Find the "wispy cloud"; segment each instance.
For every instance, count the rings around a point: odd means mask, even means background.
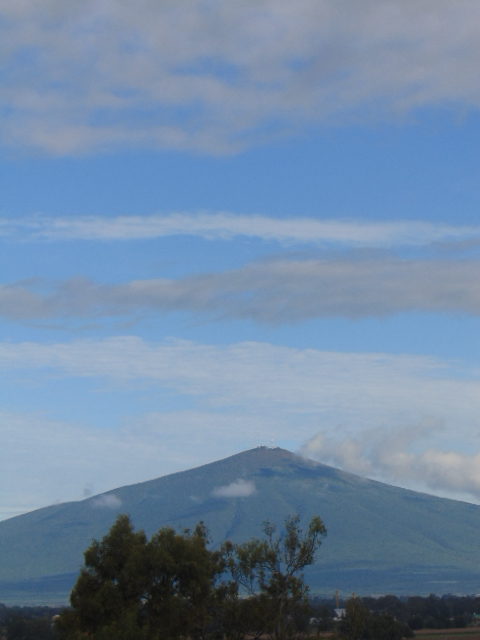
[[[36,216],[28,218],[0,218],[0,236],[23,240],[83,240],[104,241],[121,240],[126,241],[151,239],[179,235],[194,236],[210,240],[228,240],[240,237],[246,237],[291,245],[315,245],[357,247],[421,246],[435,243],[479,241],[480,237],[480,226],[458,225],[404,220],[381,222],[358,220],[296,217],[290,218],[276,218],[260,215],[242,215],[224,212],[205,213],[174,213],[145,216],[122,216],[114,217],[96,216],[62,217]]]
[[[104,508],[113,510],[117,509],[122,506],[122,501],[117,495],[113,493],[103,494],[96,497],[91,500],[91,503],[94,508]]]
[[[202,314],[211,319],[248,319],[267,324],[295,323],[314,318],[329,317],[359,318],[392,315],[407,312],[480,314],[480,260],[447,260],[437,259],[409,260],[386,256],[360,258],[347,256],[342,258],[320,259],[278,259],[250,264],[236,270],[171,279],[141,280],[117,284],[103,284],[80,278],[67,281],[51,288],[39,281],[0,286],[0,316],[9,319],[24,320],[102,318],[124,317],[133,318],[139,313],[157,313],[182,312]]]
[[[157,343],[148,343],[135,336],[51,344],[23,343],[0,343],[0,371],[13,376],[16,371],[50,371],[66,377],[105,379],[118,384],[120,389],[128,381],[145,381],[190,397],[205,407],[234,412],[255,412],[274,416],[284,412],[304,418],[307,431],[311,428],[309,417],[320,420],[354,423],[361,425],[389,421],[392,416],[442,415],[457,424],[469,422],[477,424],[480,413],[480,380],[474,368],[434,357],[377,353],[341,353],[277,346],[266,343],[248,342],[219,346],[176,340]]]
[[[302,447],[302,453],[307,456],[361,475],[380,479],[407,487],[421,488],[426,491],[435,492],[465,499],[480,500],[480,451],[464,452],[445,445],[440,448],[429,443],[429,438],[445,430],[445,424],[429,420],[412,426],[392,429],[368,429],[359,434],[343,434],[336,437],[329,433],[318,433]]]
[[[375,469],[384,469],[383,478],[407,484],[409,470],[419,463],[409,480],[417,485],[453,491],[457,467],[466,464],[458,480],[457,490],[480,496],[473,481],[478,445],[480,406],[480,377],[475,367],[431,357],[380,353],[341,353],[283,347],[257,342],[218,346],[181,341],[149,343],[134,337],[125,337],[49,344],[27,343],[0,343],[0,373],[12,385],[34,379],[37,390],[56,395],[59,383],[78,378],[92,382],[88,385],[77,385],[77,398],[85,407],[80,425],[68,418],[62,421],[42,414],[23,415],[13,412],[0,411],[2,438],[0,464],[6,476],[13,473],[17,479],[14,487],[4,487],[0,493],[3,514],[24,511],[53,501],[83,498],[86,484],[96,493],[207,462],[259,444],[286,441],[306,442],[321,430],[323,439],[312,440],[309,451],[317,456],[366,475],[374,475]],[[90,395],[105,392],[122,403],[125,389],[138,391],[140,400],[129,403],[125,420],[108,428],[94,426],[103,422]],[[423,421],[428,427],[428,449],[397,441],[405,423],[417,425]],[[145,393],[166,393],[179,400],[178,409],[161,409],[145,414]],[[400,453],[394,465],[386,456],[407,451],[411,457],[402,468]],[[451,466],[450,481],[441,477],[448,461]],[[25,405],[29,405],[28,387],[24,387]],[[415,458],[415,451],[423,451],[423,457]],[[373,436],[372,425],[381,426]],[[437,485],[432,479],[437,468]]]
[[[480,7],[468,0],[419,0],[414,3],[367,0],[358,4],[343,0],[267,0],[261,3],[188,2],[139,0],[133,7],[127,3],[92,0],[68,5],[57,0],[9,2],[0,2],[0,53],[4,61],[0,97],[2,108],[1,139],[13,145],[25,145],[56,154],[79,153],[125,145],[196,150],[225,154],[255,144],[269,136],[287,134],[320,122],[372,116],[395,117],[418,107],[449,104],[478,108],[480,97],[477,63],[480,53]]]

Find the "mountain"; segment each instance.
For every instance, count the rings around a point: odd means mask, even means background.
[[[178,528],[192,527],[200,520],[206,522],[214,545],[228,538],[238,542],[261,534],[262,521],[268,520],[281,525],[287,515],[298,513],[305,523],[314,514],[320,514],[329,532],[318,554],[318,562],[305,574],[313,592],[330,595],[337,589],[349,593],[471,593],[479,591],[480,579],[479,557],[480,507],[467,503],[435,497],[370,480],[300,457],[280,448],[259,447],[207,465],[137,484],[123,487],[80,501],[50,506],[0,522],[0,601],[22,603],[65,602],[82,562],[82,553],[92,540],[105,534],[119,513],[129,513],[136,528],[142,528],[149,534],[166,525]]]

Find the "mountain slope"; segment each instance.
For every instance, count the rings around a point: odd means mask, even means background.
[[[285,450],[260,447],[201,467],[118,489],[80,501],[47,507],[0,523],[0,600],[30,601],[48,599],[49,588],[57,599],[64,598],[82,562],[82,553],[93,537],[103,536],[119,513],[129,513],[135,525],[150,534],[162,526],[192,527],[201,519],[207,524],[214,545],[226,539],[241,540],[260,535],[262,521],[269,520],[281,524],[287,515],[297,513],[306,521],[314,514],[320,515],[327,526],[328,535],[320,550],[318,563],[306,574],[313,590],[326,593],[338,588],[363,592],[430,593],[479,591],[480,575],[476,560],[480,527],[480,507],[466,503],[434,497],[368,480],[297,456]]]

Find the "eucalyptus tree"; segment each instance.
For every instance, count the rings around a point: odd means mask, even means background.
[[[306,531],[301,528],[299,515],[286,518],[282,531],[270,522],[265,522],[263,527],[264,537],[252,539],[242,544],[234,544],[227,542],[224,547],[228,567],[234,581],[249,598],[257,613],[256,619],[258,634],[269,633],[277,640],[284,640],[294,635],[298,626],[296,619],[307,607],[308,586],[304,580],[303,569],[314,563],[316,554],[326,533],[326,528],[320,517],[316,516],[311,519]]]

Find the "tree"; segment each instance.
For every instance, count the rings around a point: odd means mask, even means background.
[[[91,635],[97,640],[153,640],[186,636],[193,638],[204,637],[208,626],[213,620],[215,607],[222,598],[226,587],[218,583],[224,567],[220,553],[207,549],[207,531],[201,523],[192,531],[186,530],[180,534],[169,528],[163,528],[148,541],[143,531],[135,532],[128,516],[121,515],[102,541],[94,541],[84,554],[85,563],[71,595],[72,609],[61,614],[57,627],[62,637],[75,640]]]
[[[370,613],[369,611],[360,598],[353,597],[346,602],[345,615],[340,624],[340,637],[344,640],[363,640],[369,637],[368,632]]]
[[[206,527],[201,523],[191,532],[187,530],[180,534],[169,528],[163,528],[151,539],[147,549],[148,554],[147,581],[149,588],[144,600],[144,613],[149,622],[149,626],[155,629],[162,628],[162,638],[172,638],[187,635],[191,638],[200,638],[205,636],[211,627],[215,625],[215,619],[230,586],[221,580],[224,569],[223,554],[207,549],[208,537]]]
[[[374,614],[369,610],[359,597],[353,597],[346,602],[346,614],[340,625],[339,631],[339,635],[342,640],[402,640],[402,638],[409,638],[413,636],[412,630],[405,624],[397,620],[392,616],[386,613],[378,614]]]
[[[31,618],[25,617],[17,613],[8,617],[5,624],[6,637],[9,640],[53,640],[55,636],[52,627],[51,616],[35,617]]]
[[[193,529],[179,533],[168,527],[160,529],[149,541],[143,531],[135,532],[128,516],[122,514],[101,541],[94,540],[85,553],[85,565],[71,594],[71,608],[60,615],[56,627],[63,640],[82,640],[89,637],[98,640],[174,640],[187,637],[194,640],[222,637],[235,640],[269,631],[278,640],[284,640],[293,633],[306,609],[307,587],[303,580],[302,569],[312,563],[326,529],[318,516],[312,519],[306,532],[301,531],[298,516],[288,518],[280,534],[270,522],[264,525],[265,537],[237,545],[228,542],[218,551],[208,549],[208,532],[202,522]],[[238,597],[241,588],[250,598]]]
[[[316,553],[327,530],[318,515],[312,518],[306,532],[301,529],[299,516],[291,516],[285,520],[284,530],[278,534],[276,526],[269,522],[264,523],[264,538],[251,540],[242,544],[227,543],[224,548],[227,559],[227,565],[235,582],[250,598],[250,605],[257,608],[255,619],[258,635],[268,632],[277,640],[284,640],[292,636],[298,626],[298,617],[306,613],[308,586],[304,583],[303,569],[314,562]]]

